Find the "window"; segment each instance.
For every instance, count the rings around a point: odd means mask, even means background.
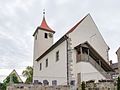
[[[46,33],[44,33],[44,38],[48,38],[48,34]]]
[[[42,70],[42,63],[40,63],[40,70]]]
[[[48,67],[48,59],[46,59],[46,67]]]
[[[57,80],[53,80],[52,83],[53,86],[56,86],[57,84]]]
[[[37,40],[37,35],[35,35],[35,40]]]
[[[57,51],[56,54],[56,61],[60,60],[59,59],[59,51]]]
[[[48,80],[43,80],[44,87],[46,85],[50,85],[49,84]]]

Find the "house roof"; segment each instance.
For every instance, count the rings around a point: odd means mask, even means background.
[[[105,71],[114,71],[112,67],[107,63],[97,51],[96,51],[87,41],[83,43],[78,45],[79,46],[74,47],[76,48],[81,46],[82,45],[87,45],[90,51],[90,54],[93,55],[94,55],[94,57],[99,59],[102,63],[102,67],[103,67]]]

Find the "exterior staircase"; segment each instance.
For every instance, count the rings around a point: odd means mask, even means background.
[[[89,56],[89,58],[88,62],[90,62],[90,64],[96,68],[106,79],[111,79],[111,75],[104,70],[93,58]]]

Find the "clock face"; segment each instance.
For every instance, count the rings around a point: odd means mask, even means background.
[[[53,34],[49,33],[49,37],[52,38],[53,36]]]

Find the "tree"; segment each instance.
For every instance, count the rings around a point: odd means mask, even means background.
[[[117,90],[120,90],[120,77],[118,77],[117,84]]]
[[[11,75],[7,76],[7,78],[2,81],[4,82],[0,84],[2,89],[2,90],[6,90],[6,87],[10,84],[10,78],[12,82],[11,83],[19,83],[18,77],[17,77],[15,73],[12,73],[14,74],[9,74]]]
[[[6,90],[6,88],[5,84],[1,83],[0,84],[0,90]]]
[[[22,74],[26,79],[25,83],[29,83],[27,84],[32,83],[33,77],[33,68],[31,66],[27,66],[26,70],[23,71]]]
[[[85,82],[83,81],[81,85],[81,89],[84,90],[85,90]]]

